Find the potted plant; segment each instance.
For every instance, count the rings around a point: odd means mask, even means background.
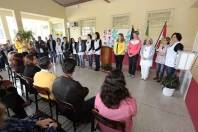
[[[32,31],[19,30],[17,34],[18,36],[19,34],[21,38],[24,43],[29,44],[33,37],[33,35]]]
[[[180,81],[179,83],[179,79],[175,74],[174,76],[170,76],[166,77],[162,83],[163,87],[163,95],[166,96],[173,96],[174,92],[179,89]]]

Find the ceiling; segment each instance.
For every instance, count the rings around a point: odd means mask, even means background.
[[[59,4],[65,7],[74,5],[86,2],[90,1],[92,0],[52,0]]]

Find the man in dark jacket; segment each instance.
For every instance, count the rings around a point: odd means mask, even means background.
[[[72,75],[75,69],[76,64],[75,60],[69,58],[67,59],[66,59],[62,65],[63,72],[66,74],[60,77],[59,77],[54,81],[52,90],[55,98],[56,99],[63,102],[72,104],[75,110],[75,111],[73,114],[65,115],[70,117],[67,118],[71,118],[74,120],[78,120],[84,122],[89,122],[91,118],[91,112],[94,107],[94,105],[95,97],[92,98],[86,101],[84,100],[87,95],[89,91],[88,88],[82,86],[79,82],[75,81],[72,77]]]
[[[56,42],[53,38],[51,34],[49,36],[49,40],[47,42],[48,50],[50,54],[51,61],[55,63],[56,63]]]
[[[62,43],[61,48],[63,52],[64,58],[69,58],[69,57],[71,53],[71,47],[69,41],[68,43],[68,38],[66,37],[63,38],[64,41]]]
[[[35,45],[37,54],[39,58],[46,56],[48,56],[47,46],[46,48],[45,43],[42,39],[41,36],[38,36],[38,41],[36,41]]]

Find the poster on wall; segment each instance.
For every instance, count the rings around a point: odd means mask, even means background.
[[[130,38],[131,33],[131,29],[105,29],[102,34],[102,37],[103,45],[110,47],[114,47],[113,46],[116,41],[118,37],[119,32],[120,33],[124,33],[123,34],[125,38],[126,43],[127,45]]]

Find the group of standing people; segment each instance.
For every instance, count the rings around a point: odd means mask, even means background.
[[[137,33],[133,33],[133,39],[132,39],[128,42],[128,46],[127,47],[126,42],[122,33],[118,34],[118,39],[115,43],[113,49],[115,57],[116,69],[122,70],[122,67],[125,54],[127,51],[129,62],[129,66],[128,70],[130,78],[134,78],[138,63],[138,57],[140,56],[141,75],[141,79],[143,80],[147,80],[149,76],[150,68],[151,68],[153,64],[153,59],[156,63],[156,67],[157,67],[155,80],[157,80],[157,82],[161,82],[163,78],[165,70],[167,76],[171,76],[175,75],[176,70],[175,65],[176,67],[176,61],[178,54],[178,52],[183,50],[184,48],[183,44],[181,44],[182,36],[180,33],[173,33],[171,37],[172,38],[166,37],[161,40],[160,39],[160,43],[157,47],[153,44],[153,40],[150,38],[148,38],[142,43]],[[154,58],[155,52],[157,56],[155,60],[154,59]]]

